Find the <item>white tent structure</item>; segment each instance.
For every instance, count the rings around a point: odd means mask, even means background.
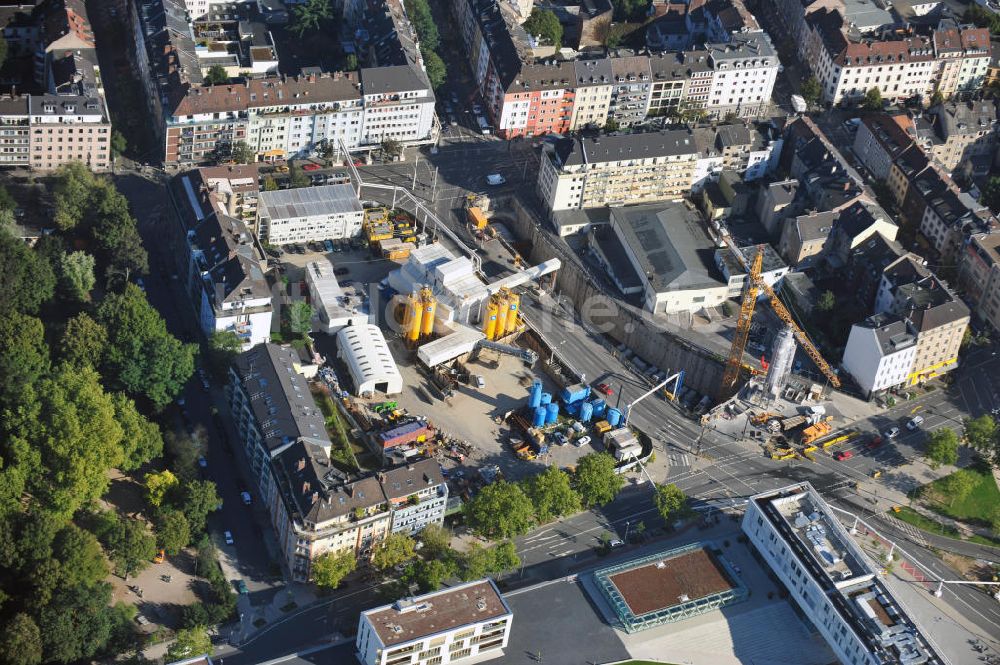
[[[337,332],[338,355],[348,367],[351,374],[356,394],[360,396],[369,396],[377,392],[389,395],[402,393],[402,379],[380,328],[372,324],[364,323],[345,326]]]

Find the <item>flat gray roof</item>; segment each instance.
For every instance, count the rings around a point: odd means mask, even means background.
[[[323,185],[322,186],[259,192],[258,213],[261,218],[274,219],[282,219],[357,212],[363,212],[363,208],[352,186],[347,184]]]
[[[725,284],[714,262],[715,246],[705,231],[699,215],[682,203],[667,203],[611,208],[612,223],[623,243],[627,245],[640,264],[641,270],[651,287],[657,292],[688,289],[717,287]]]

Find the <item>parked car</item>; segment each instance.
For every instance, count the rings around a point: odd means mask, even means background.
[[[614,393],[613,389],[606,383],[601,383],[596,386],[596,390],[600,393],[606,396],[612,396]]]
[[[244,580],[238,579],[235,584],[239,594],[244,595],[249,593],[249,590]]]
[[[486,176],[487,183],[492,186],[497,186],[505,184],[506,180],[502,175],[498,174],[490,174]]]
[[[252,504],[252,498],[249,492],[243,490],[240,495],[244,505],[249,506]]]
[[[839,451],[834,455],[834,459],[838,461],[843,461],[851,459],[853,457],[853,453],[850,451]]]
[[[614,539],[609,542],[609,547],[611,548],[615,548],[624,546],[624,542],[620,539]]]
[[[198,458],[198,466],[204,469],[207,468],[208,464],[206,459],[203,455]]]
[[[474,380],[475,386],[479,389],[484,389],[486,384],[484,378],[480,375],[474,375]]]
[[[302,170],[308,172],[321,170],[321,166],[319,164],[311,163],[307,163],[302,166]]]
[[[878,449],[883,443],[883,439],[881,435],[876,435],[867,443],[866,447],[870,450]]]
[[[886,439],[893,439],[899,435],[900,431],[898,427],[893,427],[883,432],[883,437]]]
[[[907,429],[911,431],[915,431],[920,428],[920,427],[924,421],[923,417],[919,415],[916,415],[907,422],[906,425]]]
[[[227,530],[228,531],[224,531],[224,540],[226,545],[234,545],[234,540],[233,536],[231,532]]]
[[[591,444],[591,436],[584,436],[579,438],[575,442],[576,447],[582,447]]]

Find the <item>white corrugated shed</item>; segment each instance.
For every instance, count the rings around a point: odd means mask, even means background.
[[[356,394],[360,396],[373,394],[377,392],[388,395],[402,393],[402,379],[382,332],[377,325],[364,323],[352,325],[342,328],[337,334],[338,355],[347,365],[352,376]]]
[[[483,333],[473,328],[461,325],[457,325],[452,333],[427,343],[419,347],[417,354],[419,360],[430,368],[472,352],[478,342],[486,337]]]
[[[364,299],[354,291],[346,292],[339,284],[334,273],[334,265],[326,258],[306,264],[305,270],[306,281],[312,304],[315,309],[319,332],[333,334],[348,325],[366,323],[369,319],[368,306]]]

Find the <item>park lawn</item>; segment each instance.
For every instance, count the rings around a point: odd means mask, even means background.
[[[958,520],[976,522],[983,524],[989,524],[994,510],[1000,503],[1000,490],[989,469],[978,466],[971,466],[966,471],[973,473],[979,478],[979,482],[970,494],[963,499],[949,503],[942,487],[944,479],[936,480],[923,488],[922,496],[927,497],[928,507],[941,514]]]
[[[899,512],[891,511],[888,514],[919,529],[949,538],[991,546],[1000,546],[1000,539],[995,539],[974,534],[968,537],[964,537],[954,527],[946,526],[925,517],[907,506],[901,506]]]

